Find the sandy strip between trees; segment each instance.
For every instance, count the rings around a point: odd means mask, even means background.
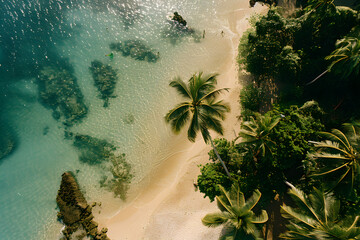
[[[202,225],[201,218],[208,213],[217,211],[216,202],[210,203],[209,199],[204,199],[202,193],[195,191],[194,184],[200,172],[198,165],[207,163],[210,146],[205,144],[200,134],[195,143],[190,143],[186,137],[186,131],[179,135],[174,137],[172,145],[169,150],[173,154],[156,168],[146,188],[136,198],[109,220],[100,224],[109,228],[108,235],[112,240],[138,240],[142,239],[155,240],[215,240],[219,238],[221,228],[208,228]],[[239,40],[245,29],[249,26],[247,20],[251,13],[265,11],[265,7],[260,6],[250,9],[247,0],[239,1],[231,1],[227,4],[232,4],[231,11],[219,11],[220,17],[226,20],[228,27],[224,34],[231,42],[232,48],[226,62],[218,63],[223,65],[218,78],[218,88],[231,88],[229,92],[222,95],[225,100],[230,103],[231,111],[224,122],[225,133],[224,138],[233,139],[238,131],[240,126],[237,117],[241,113],[238,105],[240,88],[236,59]],[[213,138],[220,137],[212,134]]]

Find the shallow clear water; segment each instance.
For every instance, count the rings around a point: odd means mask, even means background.
[[[0,161],[0,225],[1,239],[57,239],[62,226],[56,222],[56,204],[55,200],[62,173],[69,170],[77,172],[77,177],[88,201],[106,202],[111,199],[111,210],[121,206],[122,201],[112,199],[112,194],[99,187],[99,181],[104,169],[80,163],[78,154],[71,141],[64,138],[65,126],[52,117],[52,111],[40,104],[36,78],[39,70],[44,66],[55,63],[60,66],[71,66],[89,111],[83,120],[69,128],[73,132],[107,140],[117,146],[118,151],[125,153],[134,173],[133,186],[138,185],[150,171],[151,167],[162,161],[168,153],[163,151],[172,135],[162,117],[179,99],[168,85],[169,81],[175,76],[181,76],[184,80],[196,71],[216,72],[220,69],[222,61],[231,50],[229,38],[220,35],[226,24],[216,12],[228,1],[222,0],[205,1],[183,0],[120,0],[116,1],[80,0],[0,0],[0,96],[0,127],[9,131],[16,137],[17,146],[12,154]],[[110,65],[117,70],[119,78],[115,90],[116,98],[111,98],[109,108],[103,108],[103,102],[93,82],[89,67],[92,60],[99,60]],[[110,53],[109,43],[138,38],[160,53],[160,59],[155,63],[134,60],[114,51],[114,59],[104,56]],[[162,34],[167,25],[166,16],[177,10],[187,21],[189,25],[201,33],[206,29],[206,37],[197,42],[190,38],[183,38],[174,45]],[[128,123],[127,118],[133,118],[133,123]]]

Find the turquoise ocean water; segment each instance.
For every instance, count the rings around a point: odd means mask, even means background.
[[[65,130],[106,140],[116,146],[118,151],[126,154],[126,159],[131,165],[134,176],[131,186],[136,187],[150,171],[151,167],[162,161],[168,153],[163,151],[172,135],[162,117],[179,99],[167,84],[175,75],[187,79],[196,71],[217,72],[222,67],[221,62],[232,51],[226,23],[219,13],[229,11],[234,1],[216,0],[69,0],[0,0],[0,121],[1,137],[10,135],[16,144],[12,153],[0,161],[0,239],[6,240],[39,239],[58,239],[62,225],[56,221],[56,204],[55,200],[62,173],[69,170],[77,173],[77,177],[89,202],[111,202],[109,209],[119,208],[123,202],[119,199],[113,199],[112,194],[100,187],[99,182],[104,169],[100,167],[84,164],[79,161],[79,154],[74,147],[71,140],[65,138]],[[37,80],[40,69],[50,65],[68,69],[76,78],[88,112],[84,118],[69,128],[53,117],[52,111],[39,101],[39,91]],[[111,98],[109,107],[104,108],[89,68],[93,60],[98,60],[116,69],[118,77],[115,90],[116,98]],[[109,43],[126,40],[140,40],[161,56],[157,62],[140,61],[113,51],[113,59],[104,55],[111,53]],[[196,29],[200,37],[195,41],[193,37],[180,37],[176,43],[164,35],[169,26],[167,18],[173,11],[178,11],[192,28]],[[205,38],[201,38],[205,31]]]

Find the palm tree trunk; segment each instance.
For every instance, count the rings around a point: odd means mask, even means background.
[[[330,71],[328,70],[325,71],[318,76],[310,82],[309,82],[306,84],[304,85],[309,85],[315,82],[316,81],[328,72]]]
[[[216,148],[210,135],[209,133],[209,138],[212,146],[217,157],[221,163],[228,177],[231,178],[230,174],[225,164],[221,158]]]

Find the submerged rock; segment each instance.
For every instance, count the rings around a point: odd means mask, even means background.
[[[100,182],[100,186],[105,188],[110,191],[114,192],[115,197],[119,197],[124,200],[126,199],[126,195],[133,176],[131,173],[131,165],[127,162],[125,158],[125,154],[119,154],[116,152],[117,148],[112,144],[105,140],[96,138],[86,135],[75,135],[74,140],[74,145],[80,152],[79,160],[84,163],[91,165],[96,165],[103,164],[102,166],[105,171],[105,175]]]
[[[119,156],[112,155],[110,158],[111,164],[110,169],[111,175],[110,177],[106,176],[104,176],[100,183],[101,186],[106,188],[114,193],[115,197],[119,197],[123,200],[127,199],[126,198],[126,194],[129,188],[129,184],[130,184],[133,177],[131,173],[131,164],[127,163],[125,158],[125,154],[123,154]]]
[[[126,41],[115,43],[111,43],[109,47],[110,47],[110,49],[114,51],[121,52],[124,57],[129,56],[137,60],[151,62],[156,62],[159,58],[159,52],[157,52],[148,47],[144,41],[138,40],[126,40]]]
[[[109,157],[113,155],[116,148],[113,144],[110,143],[105,140],[92,137],[88,135],[82,135],[78,134],[80,135],[75,135],[74,140],[74,144],[73,144],[80,152],[81,153],[79,159],[81,162],[93,165],[99,164],[105,161],[109,161]]]
[[[17,144],[16,138],[14,134],[10,131],[4,128],[0,127],[1,136],[0,139],[0,164],[2,160],[3,159],[9,155],[13,152]]]
[[[111,240],[106,236],[107,229],[105,228],[99,231],[98,229],[98,225],[93,219],[92,208],[87,202],[83,195],[75,178],[71,172],[66,172],[62,175],[62,179],[59,191],[56,200],[57,204],[59,208],[58,217],[65,225],[65,229],[63,231],[64,236],[63,239],[70,240],[73,233],[82,227],[86,233],[86,235],[91,237],[96,240]]]
[[[84,103],[83,96],[77,84],[75,76],[68,70],[54,67],[47,66],[42,69],[39,74],[38,79],[39,93],[40,99],[44,106],[53,110],[53,117],[58,120],[63,120],[65,125],[71,126],[72,125],[79,120],[85,117],[88,111]]]
[[[101,100],[102,98],[105,102],[104,103],[104,107],[107,107],[109,103],[109,98],[113,98],[116,97],[114,94],[115,87],[117,79],[117,74],[115,70],[109,65],[106,65],[99,61],[96,60],[91,62],[91,66],[89,68],[92,74],[94,80],[94,84],[98,89],[101,95]]]

